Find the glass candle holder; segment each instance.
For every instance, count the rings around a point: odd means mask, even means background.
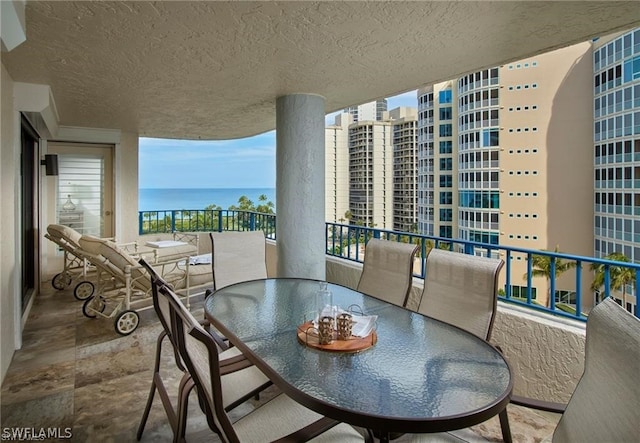
[[[347,340],[351,337],[352,333],[352,327],[353,321],[352,316],[348,313],[342,313],[337,316],[336,322],[337,336],[338,340]]]
[[[334,318],[330,316],[325,316],[318,319],[318,332],[319,344],[324,345],[330,344],[333,342],[334,328]]]

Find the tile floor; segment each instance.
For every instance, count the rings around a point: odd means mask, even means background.
[[[123,337],[115,333],[112,320],[86,318],[81,311],[82,303],[74,299],[71,290],[55,291],[49,286],[36,298],[23,335],[23,347],[15,353],[0,392],[0,439],[7,440],[5,433],[7,429],[23,428],[44,429],[57,428],[62,435],[68,427],[73,442],[135,442],[138,425],[149,391],[157,335],[162,329],[152,309],[140,309],[141,323],[137,330],[129,336]],[[537,442],[551,433],[558,417],[546,417],[520,407],[508,406],[514,442]],[[171,441],[172,434],[157,394],[141,441],[160,442]],[[210,430],[193,394],[191,398],[187,438],[189,442],[220,441]],[[495,418],[473,428],[473,433],[462,434],[466,441],[501,441],[499,421]],[[164,352],[164,378],[176,386],[169,392],[176,392],[181,373],[172,364],[172,353]],[[202,315],[202,295],[193,299],[192,310],[198,318]],[[253,400],[233,411],[236,416],[249,412],[258,403]],[[44,441],[62,441],[54,438]]]

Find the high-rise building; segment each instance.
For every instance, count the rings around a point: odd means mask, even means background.
[[[640,28],[598,40],[593,43],[593,69],[594,155],[595,171],[594,175],[595,205],[594,232],[594,257],[604,257],[613,253],[623,254],[631,261],[640,263]]]
[[[593,163],[589,150],[593,144],[591,43],[587,42],[497,67],[476,72],[442,83],[421,88],[418,93],[419,201],[419,230],[426,234],[492,244],[510,245],[530,249],[554,250],[581,255],[590,255],[593,249],[592,219],[593,215]],[[512,276],[525,275],[527,254],[511,254]],[[534,296],[542,304],[548,303],[548,282],[543,278],[536,278]],[[512,295],[521,295],[527,281],[510,281]],[[556,290],[570,302],[571,295],[561,291],[564,276],[559,278]]]
[[[386,118],[384,113],[387,112],[387,99],[380,99],[375,101],[347,108],[343,112],[351,114],[353,118],[353,122],[364,121],[380,121]]]
[[[383,112],[381,120],[352,121],[352,114],[338,114],[335,118],[335,124],[325,127],[325,168],[326,172],[325,203],[327,221],[346,222],[384,229],[415,230],[417,218],[417,202],[416,135],[417,115],[416,108],[400,107],[388,112]]]
[[[384,229],[391,229],[393,225],[393,128],[391,121],[361,121],[351,125],[349,129],[349,208],[351,215],[350,220],[352,224],[356,224]]]
[[[349,127],[352,122],[352,116],[346,112],[335,116],[335,124],[325,127],[325,220],[329,222],[340,223],[346,222],[346,215],[349,209]]]
[[[418,215],[418,231],[423,234],[440,236],[449,238],[453,236],[455,223],[458,215],[456,210],[458,195],[457,191],[458,183],[456,179],[457,163],[457,130],[457,109],[455,102],[453,81],[423,87],[418,90]]]
[[[417,232],[417,108],[402,107],[389,111],[389,116],[393,123],[393,156],[394,160],[393,175],[393,230],[407,232]]]

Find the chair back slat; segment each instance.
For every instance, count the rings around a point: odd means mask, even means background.
[[[394,304],[398,306],[405,306],[412,286],[413,264],[418,245],[371,238],[366,244],[363,269],[357,288],[358,291]]]
[[[609,297],[592,309],[588,317],[586,328],[585,357],[585,365],[584,372],[557,426],[553,436],[553,442],[638,442],[640,434],[640,384],[637,379],[640,372],[640,320],[627,312]]]
[[[228,231],[226,232],[214,232],[210,233],[212,248],[212,263],[214,282],[214,289],[219,289],[239,282],[263,278],[267,278],[266,261],[266,250],[265,237],[263,231]]]
[[[485,340],[490,339],[497,306],[498,275],[504,264],[502,260],[459,253],[434,248],[429,252],[426,262],[426,274],[422,296],[418,309],[418,312],[461,328]]]

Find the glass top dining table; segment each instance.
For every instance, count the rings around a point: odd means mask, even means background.
[[[365,315],[376,315],[377,342],[369,348],[355,353],[330,352],[310,347],[300,342],[297,336],[298,327],[316,313],[316,298],[321,282],[307,279],[278,278],[251,281],[235,284],[218,290],[205,299],[205,314],[208,320],[252,361],[284,392],[298,402],[325,416],[372,430],[383,436],[398,432],[411,433],[431,433],[464,428],[484,421],[504,411],[511,396],[513,384],[509,365],[498,350],[483,340],[458,328],[339,285],[328,284],[335,304],[344,309],[354,305]]]

